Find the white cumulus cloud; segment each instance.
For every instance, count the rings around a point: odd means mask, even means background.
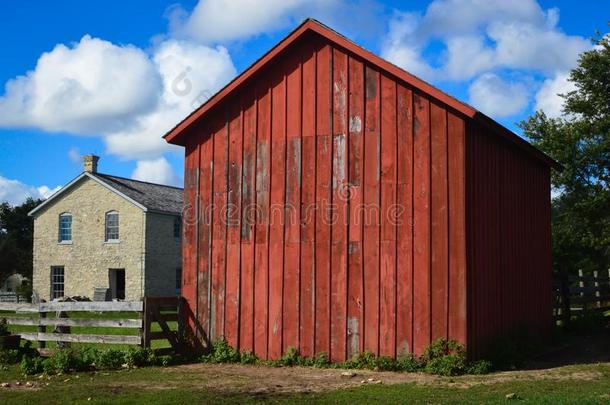
[[[141,160],[137,162],[136,167],[131,176],[133,179],[143,181],[160,184],[183,187],[181,179],[176,174],[169,163],[164,157],[152,160]]]
[[[45,185],[37,187],[28,185],[16,180],[0,176],[0,202],[7,202],[11,205],[18,205],[24,202],[29,197],[36,199],[45,199],[58,191],[61,187],[59,186],[52,188]]]
[[[298,9],[311,2],[307,0],[269,0],[265,1],[251,0],[200,0],[190,14],[180,8],[175,8],[169,17],[174,35],[189,37],[202,42],[220,42],[241,39],[264,32],[269,32],[282,27],[292,22],[292,14]],[[319,1],[313,0],[312,4]]]
[[[164,134],[235,76],[236,72],[228,51],[223,47],[209,47],[185,41],[166,40],[153,49],[151,54],[132,46],[120,46],[87,35],[71,47],[60,44],[40,57],[34,70],[7,82],[4,95],[0,96],[0,127],[32,127],[53,132],[65,132],[77,135],[97,135],[103,138],[108,152],[126,159],[153,159],[173,148],[161,138]],[[71,151],[69,155],[74,161],[77,151]]]
[[[518,113],[524,109],[528,103],[528,88],[524,83],[518,82],[509,82],[492,73],[485,73],[478,78],[469,86],[469,93],[470,103],[483,112],[491,116],[500,118],[510,116]]]
[[[160,44],[152,58],[157,71],[162,79],[162,92],[156,108],[148,113],[138,116],[133,125],[108,133],[105,138],[108,151],[125,158],[138,159],[149,159],[157,157],[160,153],[176,148],[163,141],[162,136],[198,107],[237,74],[226,47],[209,47],[185,41],[169,40]]]
[[[382,45],[382,55],[398,65],[429,80],[469,80],[482,73],[497,69],[528,69],[550,74],[557,70],[566,70],[575,66],[579,54],[592,46],[584,37],[566,35],[558,27],[559,11],[554,8],[544,10],[535,0],[506,1],[502,0],[433,0],[424,13],[410,12],[396,12],[388,25],[388,33]],[[441,56],[433,60],[423,57],[427,47],[437,41],[442,49]]]
[[[0,97],[0,127],[34,127],[53,132],[63,131],[72,133],[96,135],[129,125],[136,116],[154,108],[161,90],[161,78],[148,56],[141,50],[131,45],[119,46],[107,41],[85,35],[79,42],[70,46],[59,44],[52,50],[41,55],[34,70],[6,82],[4,95]]]
[[[558,95],[562,94],[566,94],[575,89],[575,86],[573,82],[568,81],[569,75],[568,73],[558,73],[553,77],[545,80],[535,97],[535,109],[544,111],[547,116],[555,118],[560,117],[562,114],[563,98]]]
[[[378,35],[383,29],[380,16],[384,8],[375,0],[208,0],[200,0],[190,13],[180,6],[172,7],[168,13],[171,35],[177,38],[187,38],[204,44],[229,42],[244,40],[263,34],[273,33],[278,30],[295,26],[307,17],[316,18],[344,33],[348,32],[357,36]]]

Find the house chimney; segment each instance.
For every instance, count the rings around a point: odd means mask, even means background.
[[[99,157],[95,155],[91,154],[87,154],[89,155],[83,155],[83,160],[84,168],[84,172],[97,173],[97,167],[99,159]]]

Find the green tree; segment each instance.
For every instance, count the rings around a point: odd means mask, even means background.
[[[43,201],[28,198],[25,203],[14,207],[5,202],[0,205],[0,284],[9,275],[17,272],[22,274],[31,279],[33,266],[32,261],[33,235],[33,220],[27,213],[37,206]]]
[[[575,90],[563,95],[563,116],[556,119],[548,117],[540,110],[519,125],[532,142],[563,165],[563,171],[554,171],[552,177],[553,188],[559,194],[552,201],[554,271],[602,270],[610,268],[610,191],[609,186],[610,164],[610,40],[608,36],[600,38],[593,49],[581,54],[577,67],[571,71],[570,80],[575,86]]]

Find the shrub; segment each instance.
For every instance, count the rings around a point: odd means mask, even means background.
[[[314,357],[303,357],[296,349],[291,348],[279,359],[275,360],[263,361],[265,365],[277,367],[310,366],[321,368],[341,368],[368,369],[380,371],[401,371],[410,372],[425,371],[429,373],[447,376],[453,376],[466,373],[479,374],[488,373],[492,368],[492,362],[482,360],[472,363],[467,362],[465,350],[462,345],[454,341],[441,338],[434,341],[426,350],[423,356],[406,355],[396,360],[389,357],[378,357],[369,352],[362,352],[351,359],[341,363],[331,363],[328,355],[323,352]],[[254,353],[250,352],[239,353],[225,341],[221,340],[214,343],[209,353],[201,357],[201,362],[222,363],[231,363],[240,362],[244,364],[254,364],[259,361]]]
[[[397,365],[396,361],[392,358],[383,356],[377,358],[375,362],[375,367],[372,369],[379,371],[396,371],[397,369]]]
[[[81,370],[92,368],[94,366],[99,355],[99,350],[95,348],[91,347],[84,347],[80,349],[78,359],[79,364],[77,368]]]
[[[84,371],[91,370],[93,367],[97,358],[98,350],[91,348],[66,348],[55,351],[49,358],[44,360],[43,371],[48,374],[60,373],[67,373],[71,371]]]
[[[44,360],[40,357],[34,357],[24,356],[20,363],[20,368],[22,373],[26,375],[31,375],[41,373],[44,369]]]
[[[49,375],[54,374],[55,372],[55,367],[52,360],[49,358],[43,360],[43,372]]]
[[[244,352],[240,354],[240,360],[241,364],[255,364],[258,360],[257,356],[252,352],[250,351],[248,352]]]
[[[71,349],[60,349],[53,353],[50,359],[55,371],[58,372],[66,373],[77,368],[77,364],[78,362],[76,352]]]
[[[284,366],[289,367],[299,365],[302,363],[301,358],[298,351],[294,347],[290,347],[287,351],[277,362],[277,366]]]
[[[123,351],[116,349],[106,349],[108,350],[99,351],[96,359],[95,364],[97,369],[120,369],[125,362],[125,354]]]
[[[158,356],[156,359],[156,364],[162,367],[166,367],[172,364],[172,356],[168,355],[161,355],[163,356]]]
[[[397,361],[397,369],[404,372],[416,372],[421,370],[423,366],[421,362],[418,357],[413,355],[409,354],[399,358]]]
[[[470,363],[467,367],[467,371],[465,371],[469,374],[481,375],[482,374],[487,374],[492,371],[493,367],[491,362],[487,360],[481,360]]]
[[[375,356],[371,353],[366,351],[359,353],[350,360],[349,359],[346,363],[347,368],[362,369],[373,369],[375,366]]]
[[[446,356],[447,355],[455,353],[464,353],[464,349],[462,345],[453,340],[447,340],[444,338],[438,338],[429,345],[426,349],[423,356],[423,360],[427,362],[428,361]]]
[[[6,318],[2,318],[1,320],[0,318],[0,336],[5,336],[10,334],[10,332],[8,328],[8,324]]]
[[[454,376],[464,374],[466,371],[466,360],[463,353],[452,353],[440,357],[436,357],[426,363],[425,371],[429,373],[445,376]]]
[[[240,361],[240,354],[237,350],[232,347],[224,340],[220,340],[213,343],[211,350],[209,353],[202,356],[201,359],[202,362],[223,363],[232,363]]]
[[[136,367],[142,367],[151,365],[156,364],[156,357],[154,353],[151,349],[147,348],[138,348],[130,347],[124,355],[124,359],[126,364],[131,368]]]
[[[324,352],[321,352],[318,356],[314,358],[311,365],[315,367],[322,368],[329,367],[331,363],[328,354]]]
[[[0,365],[7,365],[16,364],[20,362],[22,357],[22,353],[19,349],[15,349],[13,350],[0,350]]]

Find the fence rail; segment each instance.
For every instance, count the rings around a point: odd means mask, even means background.
[[[580,317],[592,312],[597,312],[610,310],[610,270],[607,271],[607,276],[595,271],[590,275],[585,275],[582,270],[579,270],[578,275],[569,274],[562,274],[559,278],[554,281],[554,315],[555,321],[560,321],[564,324],[568,323],[574,318]]]
[[[27,301],[26,297],[15,292],[0,292],[0,303],[2,302],[17,303],[21,302],[25,302]]]
[[[154,297],[135,302],[48,302],[37,304],[0,302],[0,311],[9,311],[15,314],[0,314],[0,318],[6,318],[8,325],[31,326],[37,327],[37,332],[20,332],[21,337],[26,340],[37,341],[39,348],[44,349],[47,341],[62,342],[138,345],[145,347],[150,347],[151,341],[165,339],[169,340],[172,350],[180,350],[180,333],[171,329],[166,322],[173,321],[180,321],[180,310],[181,300],[177,297]],[[138,335],[78,334],[70,333],[70,327],[109,328],[123,328],[138,329]],[[68,312],[88,312],[92,313],[117,312],[133,312],[137,314],[132,318],[118,319],[74,318],[66,317]],[[153,332],[151,327],[155,322],[160,325],[161,331]],[[20,314],[26,314],[39,313],[38,318],[18,316]],[[56,318],[48,318],[47,313],[57,312]],[[47,332],[47,327],[54,327],[55,331],[51,333]]]

